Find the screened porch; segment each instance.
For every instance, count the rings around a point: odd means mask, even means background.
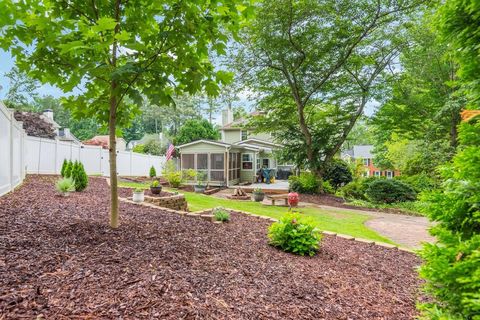
[[[212,185],[229,185],[238,183],[240,179],[240,174],[241,154],[237,152],[209,153],[185,153],[181,152],[181,171],[185,170],[192,169],[198,172],[204,172],[208,183]],[[196,183],[198,179],[196,178],[192,181],[187,181],[190,183]]]

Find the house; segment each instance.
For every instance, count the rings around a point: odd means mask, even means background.
[[[54,119],[52,109],[47,109],[42,113],[15,111],[14,116],[17,121],[21,121],[23,124],[23,128],[28,135],[37,137],[69,142],[80,145],[82,143],[70,132],[69,128],[62,128]]]
[[[401,171],[395,170],[383,170],[375,166],[373,160],[374,156],[372,153],[374,146],[372,145],[358,145],[352,147],[354,148],[344,151],[341,155],[342,159],[348,161],[354,161],[361,160],[365,170],[364,175],[365,177],[374,176],[380,177],[383,176],[391,180],[395,176],[399,176]]]
[[[104,149],[109,149],[109,136],[107,135],[97,135],[90,139],[82,142],[86,145],[100,146]],[[117,143],[116,147],[117,151],[125,151],[126,149],[126,142],[123,138],[119,137],[116,137],[116,141]]]
[[[207,140],[199,140],[178,146],[180,153],[180,170],[192,169],[199,171],[204,171],[207,175],[207,179],[211,185],[222,185],[229,186],[241,183],[254,183],[261,168],[272,170],[278,176],[279,172],[283,173],[288,172],[285,176],[287,177],[293,166],[280,164],[275,157],[275,151],[281,148],[281,144],[275,143],[270,135],[264,133],[256,134],[252,130],[245,127],[247,120],[245,119],[233,120],[233,114],[231,110],[227,109],[222,112],[222,127],[220,128],[221,138],[219,141]],[[258,116],[259,114],[254,112],[250,116]]]

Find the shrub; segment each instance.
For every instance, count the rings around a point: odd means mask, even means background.
[[[426,280],[425,290],[433,299],[422,306],[425,316],[434,319],[480,319],[480,216],[479,212],[480,194],[480,121],[475,124],[464,123],[459,126],[459,136],[460,146],[457,154],[441,173],[445,181],[441,189],[430,192],[424,199],[430,202],[426,211],[431,220],[437,222],[430,232],[436,237],[438,242],[434,244],[425,244],[420,254],[424,262],[420,270],[420,276]],[[443,317],[435,317],[439,313]]]
[[[86,173],[83,165],[81,162],[75,161],[75,162],[72,167],[71,173],[71,177],[75,183],[75,187],[76,191],[82,191],[87,187],[88,183],[88,177]]]
[[[64,171],[64,176],[65,178],[69,178],[71,177],[72,167],[73,169],[73,164],[71,160],[70,159],[67,163],[66,167]]]
[[[411,176],[403,175],[395,177],[394,179],[397,180],[405,182],[412,186],[415,190],[418,193],[429,190],[435,189],[437,186],[437,184],[434,179],[427,175],[423,173],[414,175]]]
[[[213,210],[213,212],[215,221],[219,221],[226,222],[230,221],[230,214],[228,211],[221,207],[218,207]]]
[[[308,255],[313,256],[317,251],[319,247],[319,243],[322,237],[320,232],[311,221],[297,213],[286,214],[280,221],[274,223],[269,227],[268,234],[271,245],[278,247],[285,251],[300,255]]]
[[[176,166],[173,160],[168,160],[170,161],[167,161],[164,168],[163,175],[171,187],[177,188],[181,185],[183,181],[182,172],[176,170]]]
[[[144,191],[144,189],[140,188],[135,188],[134,191],[134,193],[143,193]]]
[[[65,177],[65,171],[68,165],[68,162],[65,158],[62,165],[61,171],[60,173],[62,177]]]
[[[156,177],[157,174],[156,173],[155,167],[152,165],[149,172],[149,176],[152,178]]]
[[[72,192],[75,191],[75,186],[73,180],[70,178],[64,178],[58,180],[55,185],[57,190],[58,191],[64,194],[68,192]]]
[[[335,191],[333,187],[332,186],[329,181],[323,181],[322,184],[322,191],[325,193],[329,194],[333,194]]]
[[[195,179],[197,176],[197,171],[193,169],[185,169],[187,170],[183,170],[182,175],[184,180],[191,181],[195,180]]]
[[[138,144],[133,147],[132,151],[138,153],[143,153],[144,155],[145,151],[145,146],[142,144]]]
[[[159,187],[160,184],[158,180],[154,180],[153,182],[152,180],[151,187],[157,188],[155,187]]]
[[[353,181],[350,183],[340,188],[338,192],[339,195],[346,199],[353,200],[355,199],[360,200],[367,200],[365,194],[364,186],[360,180],[356,180],[358,181]]]
[[[309,194],[318,193],[320,188],[321,182],[313,173],[307,172],[303,172],[298,176],[289,176],[289,188],[293,191],[300,193],[304,193]]]
[[[414,189],[409,185],[403,182],[396,180],[379,179],[370,183],[365,193],[369,200],[375,203],[391,203],[408,201],[412,201],[416,199],[416,193]]]
[[[336,190],[340,187],[347,184],[353,180],[353,176],[348,164],[344,161],[340,159],[334,159],[327,167],[324,176],[323,175],[324,180],[328,181],[332,187]]]

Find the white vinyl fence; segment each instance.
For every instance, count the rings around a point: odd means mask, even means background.
[[[27,136],[22,128],[22,123],[15,120],[12,111],[8,109],[0,101],[0,196],[12,190],[22,182],[26,173],[39,174],[59,174],[63,163],[64,159],[77,160],[81,161],[89,175],[98,175],[109,176],[109,157],[108,150],[103,149],[99,146],[80,145],[73,143],[50,139]],[[117,151],[117,173],[122,176],[148,176],[150,166],[154,166],[158,175],[160,174],[165,161],[165,156],[153,156],[133,152]]]

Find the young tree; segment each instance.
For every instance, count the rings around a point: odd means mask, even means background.
[[[252,11],[246,0],[181,1],[173,0],[147,2],[139,0],[90,1],[74,0],[68,1],[4,0],[0,6],[0,47],[11,52],[16,59],[17,66],[22,70],[28,70],[30,76],[59,87],[65,92],[70,92],[75,88],[82,90],[80,94],[65,99],[74,116],[94,118],[101,124],[108,123],[111,191],[111,226],[115,228],[119,226],[118,207],[116,157],[116,128],[126,126],[142,100],[142,94],[154,103],[164,105],[173,103],[173,94],[194,93],[204,88],[209,95],[218,94],[218,83],[226,82],[230,77],[228,73],[215,70],[209,58],[209,49],[223,55],[228,40],[228,33],[235,33],[243,17],[248,16]]]
[[[263,94],[258,108],[266,114],[255,119],[254,125],[258,130],[271,132],[275,138],[285,145],[286,157],[314,171],[317,175],[321,175],[343,143],[368,102],[373,100],[382,88],[379,78],[387,65],[396,57],[401,44],[398,38],[403,32],[403,25],[408,19],[408,14],[417,8],[422,1],[399,1],[381,0],[377,1],[349,0],[326,1],[308,0],[296,1],[281,0],[263,2],[256,7],[257,18],[243,32],[244,46],[238,50],[237,66],[248,87]]]

